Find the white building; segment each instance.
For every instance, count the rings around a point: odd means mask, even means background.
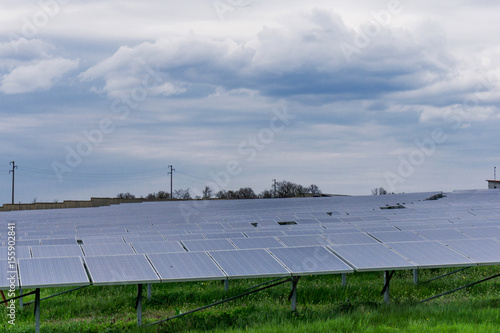
[[[500,189],[500,181],[498,180],[487,180],[488,184],[488,188],[491,189],[498,189],[496,188]]]

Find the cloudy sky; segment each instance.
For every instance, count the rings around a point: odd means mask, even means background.
[[[187,1],[7,0],[0,2],[0,166],[0,203],[11,202],[11,160],[16,162],[16,202],[48,201],[87,198],[129,192],[138,196],[171,188],[167,165],[174,166],[174,188],[190,188],[193,193],[207,184],[218,189],[236,189],[249,186],[258,192],[271,187],[272,179],[286,180],[305,185],[317,184],[324,193],[369,194],[373,187],[383,187],[391,191],[404,192],[487,188],[486,179],[493,178],[493,167],[499,163],[500,93],[500,56],[498,15],[499,1],[445,0],[441,1],[379,0],[326,1],[200,0]]]

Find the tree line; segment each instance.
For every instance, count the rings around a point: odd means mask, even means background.
[[[251,187],[243,187],[237,190],[222,190],[215,192],[211,187],[207,186],[204,188],[201,195],[192,195],[189,188],[185,189],[178,189],[174,190],[172,195],[173,199],[181,200],[200,199],[210,199],[214,198],[219,199],[253,199],[303,197],[313,195],[311,196],[319,195],[322,193],[318,186],[314,184],[312,184],[308,187],[284,180],[282,181],[276,182],[273,188],[264,190],[257,195]],[[148,194],[144,197],[141,196],[142,199],[151,200],[159,200],[172,199],[170,192],[164,191],[160,191]],[[128,192],[118,194],[116,198],[127,199],[136,199],[135,195]]]

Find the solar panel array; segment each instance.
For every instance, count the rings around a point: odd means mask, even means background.
[[[8,225],[13,222],[16,232],[17,286],[23,288],[67,286],[153,283],[259,277],[270,277],[349,273],[355,271],[374,271],[483,265],[498,265],[500,261],[500,191],[490,190],[452,192],[437,200],[427,200],[437,193],[424,193],[372,196],[247,200],[218,200],[163,202],[150,202],[95,208],[8,212],[0,213],[0,289],[9,289],[6,280],[8,269]]]

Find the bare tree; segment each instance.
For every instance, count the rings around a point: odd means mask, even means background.
[[[313,195],[317,195],[322,193],[318,186],[314,184],[311,184],[308,189],[308,192],[312,194]]]
[[[204,190],[203,191],[203,197],[201,198],[205,199],[208,199],[212,197],[213,191],[209,186],[205,186]]]
[[[257,198],[257,196],[254,192],[252,188],[247,187],[245,188],[240,188],[237,193],[238,200],[239,199],[253,199]]]
[[[175,190],[173,195],[175,199],[187,200],[192,199],[190,192],[190,191],[189,187],[188,189],[181,189]]]
[[[136,198],[135,195],[134,195],[129,192],[125,193],[121,193],[117,195],[117,198],[124,199],[134,199]]]
[[[386,195],[388,192],[382,187],[378,188],[375,188],[371,190],[372,195]]]
[[[303,197],[309,192],[308,188],[304,187],[304,186],[299,184],[295,186],[295,192],[296,196]]]
[[[276,187],[277,197],[283,198],[292,197],[295,195],[297,185],[291,182],[283,180],[285,181],[276,182]]]
[[[221,199],[227,199],[228,197],[227,191],[223,190],[219,190],[221,191],[218,191],[215,195],[216,198]]]
[[[271,190],[265,189],[267,190],[262,191],[259,195],[258,197],[264,199],[273,198],[273,192]]]

